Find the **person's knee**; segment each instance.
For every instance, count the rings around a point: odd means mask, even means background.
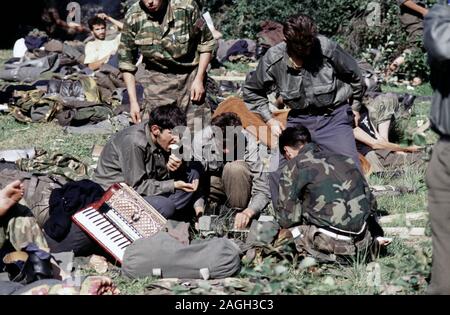
[[[233,161],[235,162],[230,162],[225,164],[223,171],[224,175],[233,176],[241,176],[247,172],[248,172],[248,167],[246,163],[242,161]]]
[[[151,196],[143,198],[147,201],[147,202],[159,212],[164,218],[168,219],[172,217],[175,213],[176,209],[175,203],[171,200],[168,198],[161,196]]]

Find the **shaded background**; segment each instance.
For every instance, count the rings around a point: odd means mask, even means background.
[[[81,22],[86,25],[89,18],[96,13],[100,12],[104,12],[115,18],[122,18],[124,9],[122,8],[137,0],[44,0],[30,0],[26,1],[18,0],[7,1],[7,5],[0,10],[0,49],[11,49],[16,40],[26,35],[35,28],[43,30],[45,25],[42,20],[42,15],[46,8],[53,7],[57,8],[62,19],[65,20],[67,15],[66,5],[71,2],[78,2],[81,7]]]

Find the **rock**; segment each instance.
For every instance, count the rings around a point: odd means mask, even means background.
[[[310,267],[315,266],[317,265],[317,261],[313,258],[311,257],[307,257],[303,259],[299,265],[300,270],[301,269],[305,269]]]
[[[93,269],[99,274],[103,274],[107,272],[108,268],[108,264],[106,258],[101,256],[96,255],[92,255],[89,260],[89,267]]]

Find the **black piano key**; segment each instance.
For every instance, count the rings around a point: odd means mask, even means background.
[[[102,223],[99,221],[104,220],[105,220],[103,216],[99,217],[101,218],[95,219],[94,219],[92,223],[95,224],[99,223],[98,222]]]
[[[96,211],[94,212],[93,213],[86,216],[88,219],[91,219],[97,216],[101,216],[101,214]]]
[[[111,224],[108,224],[100,228],[103,232],[108,231],[112,228]]]
[[[113,235],[115,232],[118,232],[117,229],[113,229],[113,230],[106,234],[109,236]]]
[[[108,226],[110,225],[109,221],[108,221],[104,220],[106,221],[101,221],[95,224],[98,228],[100,228],[104,226]]]
[[[119,235],[116,236],[111,238],[111,240],[115,242],[119,240],[119,239],[124,237],[123,236],[120,232]]]
[[[104,233],[108,234],[110,232],[112,232],[110,231],[115,229],[115,227],[111,225],[105,229],[104,232]]]
[[[123,245],[128,243],[128,241],[126,238],[124,241],[117,245],[117,246],[121,247]]]
[[[86,215],[91,214],[94,212],[98,212],[93,208],[89,208],[91,209],[88,209],[82,212]]]

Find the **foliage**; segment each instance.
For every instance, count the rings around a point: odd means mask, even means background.
[[[322,34],[333,38],[352,54],[370,62],[376,70],[383,72],[391,62],[408,48],[417,49],[414,53],[407,56],[406,62],[402,67],[400,77],[409,80],[417,76],[427,80],[428,68],[425,55],[415,44],[407,42],[407,37],[399,19],[399,8],[393,0],[382,0],[376,1],[380,6],[380,25],[368,26],[366,18],[370,12],[366,7],[373,0],[338,0],[334,1],[322,0],[306,0],[302,1],[290,0],[213,0],[208,2],[207,7],[213,15],[218,28],[224,34],[225,38],[244,38],[257,39],[257,34],[260,30],[260,21],[271,20],[282,22],[290,15],[299,12],[309,15],[315,19]],[[430,6],[436,1],[428,0],[426,5]]]
[[[259,23],[264,20],[273,20],[278,22],[282,22],[289,16],[298,12],[302,12],[311,16],[316,20],[322,33],[331,36],[357,13],[361,11],[362,5],[367,0],[341,0],[337,1],[315,0],[306,0],[302,1],[290,0],[234,0],[230,1],[212,1],[216,4],[209,7],[219,21],[220,28],[226,37],[235,38],[242,37],[255,38],[256,34],[259,30]],[[217,2],[223,5],[217,7]],[[235,27],[238,23],[239,27]]]

